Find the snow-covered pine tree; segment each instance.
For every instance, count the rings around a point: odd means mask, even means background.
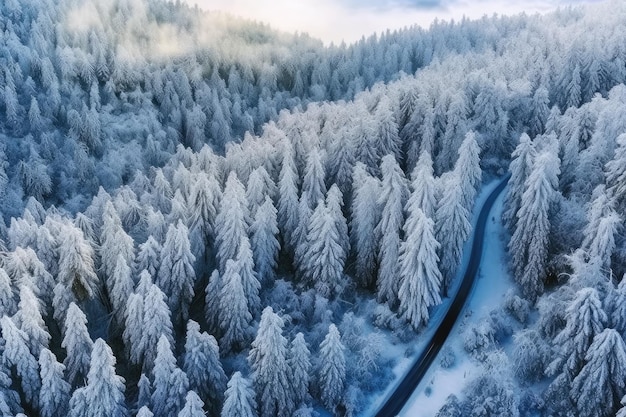
[[[617,145],[613,159],[606,164],[605,170],[607,189],[607,191],[611,197],[615,199],[622,207],[626,202],[626,133],[619,135],[616,141]]]
[[[223,284],[219,297],[219,312],[220,328],[222,332],[222,336],[220,340],[220,347],[225,352],[230,352],[238,349],[242,347],[249,334],[252,317],[248,307],[248,302],[244,290],[241,277],[238,271],[238,266],[236,262],[229,259],[226,263],[225,274],[221,277]]]
[[[116,209],[112,202],[110,200],[105,204],[102,216],[102,227],[100,235],[100,246],[101,268],[107,282],[113,275],[116,267],[119,255],[121,255],[127,263],[127,265],[131,265],[134,261],[134,243],[132,238],[124,231],[120,218]]]
[[[439,255],[440,253],[440,269],[442,276],[442,292],[444,297],[447,296],[452,280],[456,273],[462,256],[462,249],[465,242],[468,238],[471,230],[470,218],[471,214],[463,204],[463,194],[459,179],[456,173],[446,180],[442,195],[435,214],[435,233],[436,239],[440,244]]]
[[[67,381],[74,387],[79,386],[88,374],[93,346],[93,343],[89,335],[87,328],[87,319],[84,313],[75,303],[71,303],[68,308],[64,326],[64,337],[61,345],[65,350],[67,354],[64,363],[66,369]]]
[[[70,417],[128,417],[128,411],[125,404],[124,391],[124,379],[115,373],[116,360],[110,347],[101,339],[97,339],[93,346],[89,372],[87,376],[87,385],[73,392],[70,402]]]
[[[40,353],[38,362],[39,364],[39,372],[41,380],[41,389],[39,395],[39,412],[42,417],[54,417],[62,415],[66,415],[69,410],[69,403],[71,386],[64,379],[64,374],[65,366],[58,362],[56,357],[48,348],[43,348]]]
[[[254,219],[256,216],[256,212],[260,206],[264,203],[266,196],[273,200],[277,193],[277,187],[265,168],[261,166],[253,170],[248,179],[246,190],[246,198],[251,218]]]
[[[626,346],[623,339],[615,329],[606,329],[594,337],[593,342],[586,353],[585,358],[586,363],[578,375],[573,381],[571,395],[576,404],[579,415],[594,417],[607,417],[613,415],[620,400],[626,392]]]
[[[402,228],[404,221],[403,209],[409,194],[408,189],[404,175],[393,155],[387,155],[382,158],[381,166],[382,178],[382,187],[378,202],[382,207],[382,214],[376,229],[377,236],[381,236],[378,252],[378,259],[379,265],[377,286],[378,298],[379,302],[386,302],[393,307],[397,302],[399,285],[398,272],[398,259]]]
[[[435,210],[437,206],[436,195],[436,190],[432,159],[430,153],[425,151],[420,156],[411,175],[411,192],[408,204],[421,208],[425,215],[429,218],[434,218]]]
[[[126,307],[129,295],[132,293],[134,284],[132,276],[132,271],[126,260],[122,254],[118,254],[117,262],[112,274],[106,281],[109,298],[111,302],[116,322],[120,325],[125,322],[126,312]]]
[[[21,391],[29,405],[37,409],[41,385],[41,381],[39,376],[37,359],[30,353],[28,345],[28,335],[17,327],[11,318],[4,316],[0,320],[0,327],[4,341],[4,345],[2,357],[4,362],[9,366],[13,368],[20,382]]]
[[[219,336],[220,328],[220,294],[222,290],[223,282],[218,270],[214,270],[209,278],[209,281],[205,290],[205,310],[204,312],[209,331],[214,335]]]
[[[610,320],[609,319],[610,326],[618,331],[622,335],[626,335],[626,276],[623,276],[616,289],[612,294],[609,300],[611,314],[608,315]]]
[[[472,212],[475,198],[481,181],[482,173],[480,166],[480,149],[475,132],[470,130],[466,135],[458,151],[459,157],[456,162],[454,171],[460,179],[460,184],[463,195],[463,206],[470,212]]]
[[[346,219],[343,213],[343,207],[344,203],[343,199],[343,195],[339,188],[336,184],[333,184],[328,191],[326,198],[326,206],[335,222],[335,228],[338,234],[338,239],[344,252],[347,256],[350,250],[350,242],[348,228]]]
[[[15,313],[17,309],[17,305],[13,291],[11,287],[11,281],[9,277],[4,268],[0,268],[0,316],[6,315],[11,316]]]
[[[245,235],[239,245],[239,250],[236,259],[236,265],[247,301],[248,309],[253,316],[254,317],[258,317],[261,305],[259,294],[261,286],[256,274],[252,250],[249,238]]]
[[[308,155],[306,167],[302,184],[302,189],[303,193],[306,192],[308,206],[312,209],[317,206],[318,201],[326,196],[325,173],[322,158],[322,152],[318,147],[313,147]]]
[[[176,360],[172,352],[170,343],[164,334],[158,339],[156,360],[154,360],[153,377],[153,391],[151,399],[151,409],[156,416],[171,417],[175,417],[183,408],[185,404],[185,396],[189,389],[189,384],[188,379],[184,372],[177,366]]]
[[[254,220],[250,228],[251,237],[250,242],[253,250],[254,258],[254,264],[258,273],[258,278],[261,284],[270,284],[274,281],[276,272],[278,255],[280,248],[278,237],[277,212],[269,196],[265,196],[265,201],[258,209]]]
[[[344,250],[340,238],[340,233],[337,227],[337,222],[332,213],[322,199],[310,218],[306,247],[303,258],[305,263],[305,278],[309,285],[314,288],[321,295],[327,298],[339,295],[343,292],[346,284],[343,271],[347,254]]]
[[[139,333],[139,357],[143,357],[143,365],[145,372],[153,369],[158,352],[155,348],[158,344],[160,338],[165,337],[169,343],[173,343],[173,329],[170,310],[167,304],[165,295],[156,284],[151,283],[148,276],[141,277],[145,283],[146,287],[145,291],[138,291],[138,294],[143,297],[143,319],[142,323],[133,323],[134,332]],[[142,286],[141,280],[139,287]]]
[[[253,372],[252,376],[260,407],[260,417],[269,417],[276,416],[283,417],[290,416],[295,407],[290,381],[290,369],[287,361],[288,343],[282,333],[284,325],[282,318],[275,313],[271,307],[267,307],[263,310],[256,338],[252,343],[252,347],[248,356],[248,361]]]
[[[185,400],[185,404],[182,410],[178,413],[178,417],[205,417],[206,414],[203,409],[204,404],[198,395],[192,390],[187,393]]]
[[[404,227],[405,238],[401,244],[399,258],[400,265],[399,270],[401,283],[398,295],[400,303],[400,312],[416,331],[421,325],[427,325],[429,318],[428,308],[441,303],[440,290],[442,279],[438,266],[439,259],[437,255],[439,244],[434,237],[434,222],[426,216],[418,205],[420,201],[416,199],[410,199],[407,208],[408,217]]]
[[[352,247],[356,255],[356,278],[361,285],[367,288],[373,286],[376,275],[377,242],[376,227],[380,219],[380,207],[378,201],[380,190],[380,184],[379,180],[371,176],[363,163],[359,162],[355,166],[353,172],[353,187],[351,211],[352,215],[350,227]]]
[[[255,417],[258,415],[256,411],[257,405],[255,399],[254,391],[251,387],[250,381],[242,376],[241,372],[237,371],[232,376],[227,386],[225,397],[224,405],[221,412],[221,417]]]
[[[294,338],[291,343],[288,360],[290,381],[289,385],[292,389],[293,393],[293,402],[296,406],[305,402],[309,397],[309,385],[312,366],[311,367],[310,352],[305,341],[303,333],[299,332]]]
[[[308,245],[307,237],[310,224],[310,219],[314,211],[310,207],[308,201],[309,199],[308,192],[304,191],[300,198],[298,206],[298,217],[300,220],[297,225],[293,235],[294,247],[294,267],[296,271],[296,275],[301,279],[305,274],[305,256]]]
[[[179,219],[177,225],[170,224],[161,253],[161,262],[157,276],[156,283],[166,295],[168,305],[172,314],[172,321],[176,323],[187,321],[188,313],[190,304],[194,294],[194,285],[196,277],[193,265],[195,261],[195,257],[191,251],[187,227]]]
[[[299,215],[298,204],[298,184],[299,178],[293,152],[293,148],[290,141],[284,139],[283,144],[282,167],[279,175],[278,192],[278,214],[277,212],[278,225],[281,232],[282,240],[285,249],[292,253],[296,245],[295,239],[295,231],[298,224]]]
[[[142,373],[137,384],[137,389],[138,391],[136,405],[136,409],[146,408],[150,405],[151,399],[151,393],[152,389],[150,381],[146,374]]]
[[[145,242],[139,245],[138,255],[136,256],[135,272],[138,276],[141,272],[145,270],[153,277],[157,276],[158,270],[160,265],[161,253],[162,248],[158,241],[150,234]]]
[[[517,213],[520,208],[526,180],[530,175],[536,154],[533,142],[527,134],[523,133],[520,138],[519,143],[512,155],[510,166],[511,177],[508,182],[508,187],[504,204],[503,220],[505,225],[510,232],[514,231],[515,226],[517,219]]]
[[[524,294],[533,301],[542,292],[548,251],[548,241],[550,229],[549,215],[551,206],[558,192],[559,159],[549,151],[545,151],[536,158],[532,171],[526,181],[520,207],[517,213],[516,229],[509,243],[509,249],[512,255],[512,264],[516,279],[521,284]]]
[[[248,230],[249,212],[246,201],[244,188],[237,176],[235,172],[231,172],[228,177],[224,190],[223,197],[220,204],[220,208],[215,221],[217,256],[220,272],[225,273],[226,263],[229,259],[234,259],[239,251],[239,246],[243,238],[247,236]]]
[[[320,386],[321,400],[325,407],[331,411],[335,410],[341,399],[345,388],[346,369],[345,348],[341,341],[340,333],[335,325],[331,324],[327,335],[320,345],[320,367],[318,377],[318,382]]]
[[[226,388],[227,378],[223,370],[220,360],[218,344],[214,337],[204,332],[201,333],[199,324],[190,319],[187,324],[187,330],[183,365],[183,369],[189,380],[190,389],[196,392],[201,398],[205,398],[207,407],[211,410],[215,412],[219,411],[219,406],[223,401],[223,394]]]
[[[203,172],[197,173],[189,197],[190,223],[190,238],[192,242],[192,250],[196,257],[203,257],[205,264],[208,260],[207,257],[211,249],[215,235],[215,222],[221,197],[221,192],[219,184],[217,180],[214,176]]]
[[[20,286],[20,299],[17,313],[13,316],[13,320],[17,327],[27,335],[27,341],[31,354],[36,358],[38,358],[41,350],[48,347],[51,338],[46,325],[42,316],[42,307],[40,301],[29,287],[25,286]]]

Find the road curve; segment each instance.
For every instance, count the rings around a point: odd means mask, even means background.
[[[471,250],[470,260],[464,275],[461,285],[440,325],[421,354],[395,390],[374,416],[379,417],[394,417],[398,415],[433,362],[454,325],[465,303],[472,288],[481,260],[485,228],[490,211],[495,201],[506,185],[510,175],[503,179],[500,183],[490,194],[481,209],[474,233],[474,238]]]

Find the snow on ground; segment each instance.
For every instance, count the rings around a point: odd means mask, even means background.
[[[504,261],[504,243],[501,239],[502,226],[500,222],[504,192],[502,192],[491,211],[491,216],[496,220],[490,220],[487,225],[482,260],[477,281],[470,295],[469,307],[478,313],[482,311],[481,305],[488,311],[500,303],[503,295],[513,284],[507,273]],[[393,369],[394,379],[384,391],[373,397],[362,415],[369,416],[374,415],[384,402],[392,393],[415,361],[440,324],[458,290],[459,285],[468,263],[474,237],[473,233],[464,247],[462,262],[450,292],[450,296],[442,301],[444,302],[431,311],[431,318],[428,328],[422,331],[410,344],[396,344],[389,342],[382,350],[384,357],[393,357],[396,363]],[[405,416],[417,417],[434,415],[450,393],[459,392],[464,384],[464,375],[472,365],[464,354],[457,324],[449,337],[459,340],[448,340],[444,346],[455,344],[455,351],[464,355],[456,360],[458,364],[451,370],[442,370],[439,364],[440,354],[432,367],[440,372],[444,371],[437,395],[425,396],[424,391],[426,385],[422,382],[405,408]],[[475,202],[472,224],[475,228],[481,208],[491,192],[496,188],[501,181],[497,179],[490,182],[483,187]],[[430,381],[433,368],[426,375],[423,381]],[[422,401],[432,411],[426,414]],[[482,314],[475,314],[475,320]],[[465,311],[469,311],[466,305]]]
[[[407,403],[400,416],[410,417],[433,417],[437,412],[450,394],[459,395],[466,383],[475,377],[480,368],[475,360],[468,356],[463,348],[462,334],[465,326],[476,324],[492,310],[499,307],[503,303],[504,295],[514,284],[507,270],[505,249],[507,244],[503,239],[504,233],[501,217],[504,196],[507,192],[502,192],[491,209],[490,217],[485,232],[485,242],[478,276],[468,302],[462,314],[463,319],[456,324],[430,369]],[[441,365],[441,358],[443,353],[451,350],[455,353],[455,363],[450,369],[444,369]],[[493,189],[493,184],[489,184],[483,191],[481,196],[488,194],[488,189]]]

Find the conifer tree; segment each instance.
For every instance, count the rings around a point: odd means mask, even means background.
[[[321,397],[322,402],[327,409],[334,410],[343,396],[346,373],[345,349],[338,330],[334,324],[331,324],[327,335],[320,345],[320,361],[321,365],[318,380],[320,385]]]
[[[437,206],[436,195],[436,190],[433,169],[433,163],[430,153],[425,151],[421,154],[411,175],[411,192],[408,204],[413,205],[420,208],[428,218],[434,218],[435,210]]]
[[[470,212],[472,212],[475,198],[480,182],[482,176],[482,172],[480,166],[480,148],[478,144],[475,131],[469,131],[466,135],[458,151],[459,157],[455,165],[454,171],[460,179],[460,184],[463,195],[463,206]]]
[[[248,308],[248,305],[241,278],[238,272],[237,264],[232,260],[227,260],[225,272],[222,278],[223,286],[220,292],[219,301],[219,312],[220,328],[222,331],[222,336],[220,340],[220,346],[226,353],[242,347],[244,342],[248,336],[252,316]]]
[[[290,416],[295,407],[290,384],[290,369],[287,362],[287,340],[282,333],[284,325],[283,319],[275,313],[271,307],[266,307],[263,311],[256,338],[252,343],[252,347],[248,356],[248,361],[253,372],[252,376],[260,407],[260,416],[264,417],[279,416]]]
[[[139,245],[138,256],[137,254],[135,269],[136,274],[138,275],[145,270],[153,277],[157,276],[157,274],[160,264],[160,260],[162,247],[154,237],[150,235],[145,242]]]
[[[620,334],[625,335],[626,331],[626,277],[623,277],[609,301],[612,308],[612,313],[609,315],[610,319],[610,327],[615,328]]]
[[[139,323],[133,325],[134,331],[140,333],[139,344],[140,358],[143,354],[143,366],[146,371],[152,370],[158,353],[155,349],[161,337],[165,337],[169,343],[173,343],[173,329],[170,310],[166,302],[165,294],[161,291],[157,285],[150,282],[150,285],[146,285],[146,290],[143,296],[143,324]]]
[[[47,348],[51,337],[43,318],[41,310],[42,307],[40,302],[30,288],[23,286],[20,289],[20,297],[19,308],[13,319],[15,325],[27,335],[29,350],[34,357],[39,357],[39,353],[43,348]]]
[[[146,374],[142,373],[138,382],[137,385],[138,392],[136,405],[136,409],[146,408],[147,409],[150,404],[151,400],[151,393],[152,389],[150,381]]]
[[[154,361],[153,376],[153,391],[151,399],[151,408],[156,416],[175,417],[183,408],[185,404],[185,396],[189,388],[189,384],[186,374],[176,365],[176,360],[172,352],[170,343],[164,334],[158,339],[156,360]]]
[[[193,391],[189,391],[185,398],[185,404],[182,410],[178,413],[178,417],[204,417],[205,413],[203,409],[204,403],[197,394]]]
[[[28,346],[28,335],[20,329],[18,329],[12,319],[7,316],[3,316],[0,320],[0,328],[2,331],[2,337],[5,341],[2,358],[5,363],[13,368],[20,381],[22,392],[26,401],[33,407],[37,409],[41,385],[41,381],[39,376],[37,359],[30,352]]]
[[[213,334],[218,335],[220,330],[220,294],[222,290],[223,282],[218,270],[214,270],[209,278],[209,281],[205,290],[205,319],[209,327],[209,331]]]
[[[101,339],[97,339],[93,346],[90,367],[87,379],[87,385],[73,392],[70,402],[70,417],[127,417],[128,413],[124,400],[124,379],[115,373],[116,360],[109,346]]]
[[[264,202],[267,196],[271,199],[275,198],[277,191],[276,185],[264,167],[261,166],[252,171],[249,177],[246,190],[246,198],[251,218],[254,219],[256,216],[256,212],[258,209]]]
[[[129,297],[133,290],[133,284],[132,272],[130,267],[121,253],[118,256],[116,265],[111,276],[106,280],[107,288],[115,317],[118,324],[124,323],[126,315],[126,305]]]
[[[613,329],[606,329],[594,337],[593,342],[586,353],[585,358],[586,363],[577,377],[573,380],[571,397],[575,400],[579,414],[591,417],[607,417],[612,415],[617,404],[626,392],[626,346],[621,336]]]
[[[65,366],[58,362],[56,357],[48,348],[43,348],[39,356],[39,371],[42,384],[39,396],[39,408],[41,417],[53,417],[63,415],[67,415],[69,404],[71,386],[64,379],[64,374]]]
[[[215,224],[217,255],[220,272],[225,273],[226,262],[230,259],[234,259],[239,251],[239,246],[243,238],[247,236],[248,229],[249,213],[245,197],[244,188],[234,172],[231,172],[227,179],[222,200],[220,204],[220,209],[217,215]]]
[[[378,200],[382,207],[382,215],[376,230],[377,235],[381,237],[378,255],[379,266],[377,287],[378,291],[378,298],[380,302],[386,302],[391,306],[396,305],[399,287],[398,272],[398,259],[402,227],[404,220],[403,209],[408,197],[408,189],[404,175],[399,166],[392,155],[388,155],[382,158],[381,168],[383,180],[381,193]]]
[[[0,268],[0,315],[6,315],[11,316],[16,312],[17,308],[16,300],[11,287],[11,281],[9,277],[4,268]]]
[[[290,380],[289,384],[293,391],[293,403],[297,405],[306,401],[309,397],[309,386],[311,370],[310,352],[306,344],[303,333],[298,333],[293,340],[290,348],[288,361],[290,372],[289,371]]]
[[[293,251],[296,245],[295,239],[295,231],[299,222],[298,197],[298,181],[299,179],[293,153],[293,148],[290,141],[286,140],[282,142],[284,147],[283,152],[281,170],[279,176],[278,191],[278,211],[277,216],[279,229],[283,238],[283,243],[286,250]]]
[[[219,411],[218,405],[223,402],[223,394],[226,388],[227,378],[220,363],[219,348],[217,342],[214,337],[204,332],[200,333],[200,326],[192,320],[189,320],[187,326],[187,333],[186,338],[183,369],[189,380],[189,385],[201,398],[205,398],[207,402],[207,406],[214,411]]]
[[[277,212],[269,196],[265,196],[265,201],[259,208],[250,229],[251,235],[250,242],[253,250],[254,258],[254,264],[258,273],[258,280],[263,284],[273,283],[275,276],[277,265],[278,253],[280,249],[278,238]]]
[[[79,307],[75,303],[71,303],[68,309],[65,321],[64,330],[64,337],[61,346],[65,349],[67,354],[64,363],[67,373],[67,381],[74,387],[78,386],[85,378],[88,374],[93,345],[87,329],[87,319],[85,315]]]
[[[525,189],[517,216],[516,228],[509,244],[509,249],[512,254],[512,264],[516,279],[521,284],[524,294],[533,300],[543,291],[543,278],[545,274],[545,264],[547,260],[548,242],[550,227],[549,217],[550,207],[555,198],[558,191],[559,158],[547,151],[537,157],[531,173],[525,183]]]
[[[438,261],[437,251],[439,247],[434,235],[434,222],[425,215],[421,208],[417,206],[419,200],[409,200],[407,211],[409,216],[404,226],[405,239],[401,244],[399,257],[400,267],[400,278],[401,282],[399,291],[400,311],[402,315],[412,326],[416,330],[423,324],[427,324],[429,317],[428,308],[441,303],[441,299],[439,294],[442,278],[437,265]]]
[[[215,223],[221,196],[221,192],[218,181],[211,175],[201,172],[197,176],[195,181],[191,189],[191,193],[189,199],[189,206],[191,211],[190,220],[190,235],[198,237],[195,239],[200,241],[201,250],[193,251],[198,256],[201,254],[205,256],[206,263],[207,249],[211,249],[215,234]]]
[[[511,177],[508,182],[508,188],[505,199],[504,206],[503,218],[505,225],[509,231],[513,232],[517,217],[517,213],[521,205],[522,197],[524,190],[524,185],[530,174],[536,154],[533,143],[528,135],[524,133],[521,135],[519,143],[512,155],[512,159],[510,166]]]
[[[309,152],[301,190],[306,193],[307,201],[309,208],[313,209],[317,204],[320,199],[324,199],[327,190],[325,183],[325,173],[322,161],[322,155],[320,150],[316,146]]]
[[[250,245],[250,241],[247,236],[244,236],[240,244],[236,259],[236,265],[247,301],[248,309],[253,316],[258,316],[261,305],[259,294],[260,288],[261,286],[256,274],[252,249]]]
[[[134,262],[134,243],[132,238],[124,231],[120,218],[116,209],[112,202],[109,201],[105,204],[102,216],[102,227],[100,237],[100,245],[101,267],[102,271],[107,278],[113,276],[118,259],[118,256],[122,256],[129,266]]]
[[[617,145],[613,159],[607,163],[605,168],[606,176],[607,191],[611,197],[618,201],[622,206],[626,203],[626,133],[619,135],[616,141]]]
[[[192,254],[188,234],[188,229],[179,219],[177,225],[170,224],[161,253],[161,262],[157,276],[156,283],[166,295],[168,305],[172,314],[172,322],[186,321],[190,304],[194,294],[193,290],[196,276],[193,266],[196,257]]]
[[[256,411],[257,405],[255,399],[255,395],[250,382],[237,371],[232,376],[228,383],[226,392],[225,393],[225,399],[221,414],[221,417],[255,417],[258,415]]]

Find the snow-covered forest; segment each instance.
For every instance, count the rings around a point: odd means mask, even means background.
[[[470,231],[474,201],[484,181],[511,173],[505,206],[510,268],[518,283],[499,312],[477,329],[467,348],[485,368],[484,375],[447,402],[439,416],[614,416],[626,391],[626,235],[623,227],[626,199],[626,4],[617,1],[587,9],[567,9],[545,16],[499,17],[436,23],[428,30],[413,27],[364,38],[355,44],[326,46],[309,36],[280,33],[264,25],[161,0],[0,0],[0,389],[0,415],[190,417],[360,415],[393,378],[394,359],[385,354],[385,347],[419,340],[434,309],[450,294]]]

